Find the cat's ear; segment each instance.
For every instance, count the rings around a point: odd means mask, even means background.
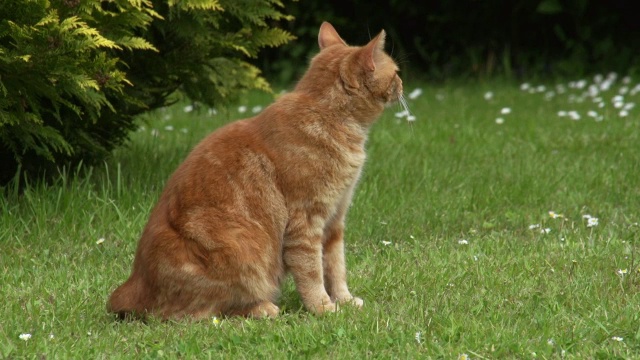
[[[368,70],[373,72],[376,68],[376,64],[379,60],[384,52],[386,34],[384,30],[383,30],[366,45],[362,48],[361,59],[363,66]]]
[[[318,39],[319,46],[321,50],[329,46],[336,44],[347,45],[345,41],[341,38],[333,26],[329,23],[325,21],[321,25],[319,32]]]

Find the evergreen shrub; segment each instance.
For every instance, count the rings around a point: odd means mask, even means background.
[[[259,70],[248,62],[248,58],[255,57],[261,48],[279,46],[294,38],[287,32],[271,26],[272,22],[291,19],[282,12],[283,4],[278,0],[5,0],[0,5],[0,184],[4,184],[17,174],[53,175],[57,166],[80,162],[91,163],[102,160],[112,149],[125,141],[129,132],[136,127],[134,116],[143,112],[168,105],[173,93],[182,90],[192,101],[211,106],[220,106],[232,101],[243,91],[249,89],[270,89]]]

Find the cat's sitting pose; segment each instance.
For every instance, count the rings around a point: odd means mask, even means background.
[[[256,117],[235,122],[220,128],[197,145],[168,181],[158,203],[153,210],[139,242],[130,278],[113,292],[107,304],[108,310],[121,316],[149,314],[163,318],[204,318],[216,315],[276,316],[280,310],[275,304],[283,277],[290,271],[305,307],[313,313],[334,312],[338,303],[351,303],[362,307],[363,301],[351,294],[347,286],[343,240],[344,220],[365,160],[365,144],[369,128],[382,112],[385,105],[402,96],[402,85],[396,64],[383,50],[385,35],[383,31],[363,47],[348,46],[331,25],[325,22],[320,28],[318,39],[320,51],[312,60],[308,70],[291,93],[282,96]]]

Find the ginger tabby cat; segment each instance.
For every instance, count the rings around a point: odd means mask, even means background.
[[[284,95],[257,116],[229,124],[215,131],[198,144],[170,178],[144,230],[138,246],[130,278],[113,292],[107,304],[108,310],[122,317],[151,315],[166,319],[188,317],[199,319],[214,316],[237,315],[253,317],[277,316],[280,310],[274,303],[278,297],[282,278],[290,272],[306,309],[317,314],[336,311],[338,303],[352,303],[360,308],[364,302],[351,294],[347,286],[343,239],[345,217],[365,160],[365,144],[369,128],[381,114],[384,106],[402,97],[402,82],[398,76],[396,63],[383,51],[385,36],[384,30],[364,47],[349,47],[328,22],[321,24],[318,39],[321,51],[312,59],[308,70],[292,92]]]

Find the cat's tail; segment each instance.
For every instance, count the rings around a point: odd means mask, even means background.
[[[120,319],[135,318],[144,318],[147,310],[147,303],[144,299],[146,298],[145,289],[143,279],[138,276],[132,275],[127,281],[116,289],[111,295],[107,303],[107,311],[116,314]]]

